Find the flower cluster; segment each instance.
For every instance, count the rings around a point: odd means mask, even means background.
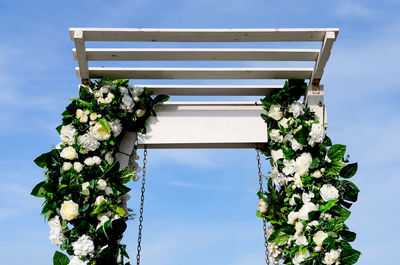
[[[355,184],[347,180],[357,172],[357,163],[349,164],[348,157],[344,157],[346,148],[344,145],[332,145],[330,138],[326,134],[326,128],[311,110],[303,104],[297,101],[304,92],[306,87],[304,81],[292,80],[286,82],[283,89],[267,96],[262,101],[267,114],[262,114],[262,118],[266,121],[268,128],[268,142],[262,152],[269,158],[273,168],[268,178],[267,191],[263,193],[258,193],[259,198],[257,215],[270,223],[268,237],[269,263],[278,264],[283,259],[284,264],[328,264],[352,264],[356,263],[360,255],[359,251],[353,249],[348,242],[355,241],[356,235],[343,223],[350,215],[349,207],[357,200],[359,190]]]
[[[70,260],[62,253],[56,251],[55,260],[63,260],[62,265],[91,264],[112,264],[121,265],[126,264],[123,259],[128,256],[125,250],[126,246],[120,243],[123,233],[126,228],[126,221],[132,216],[126,205],[129,189],[125,184],[138,178],[136,171],[140,171],[136,163],[135,169],[119,169],[119,162],[114,158],[122,136],[123,129],[142,133],[146,133],[146,122],[151,115],[155,115],[154,104],[164,101],[169,97],[162,95],[153,98],[151,90],[128,86],[128,80],[101,80],[88,86],[80,85],[79,90],[79,98],[73,98],[71,103],[62,114],[63,118],[62,123],[57,129],[60,135],[61,142],[53,149],[35,159],[36,164],[45,169],[46,179],[37,185],[32,191],[32,195],[45,198],[42,213],[48,220],[50,231],[50,241],[74,257]]]

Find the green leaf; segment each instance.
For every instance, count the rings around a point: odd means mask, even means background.
[[[74,98],[70,98],[70,100],[75,101],[80,105],[91,109],[93,107],[92,104],[83,100]]]
[[[339,200],[329,200],[328,202],[322,205],[320,205],[319,209],[320,210],[318,211],[325,212],[329,210],[336,205]]]
[[[292,226],[287,226],[273,232],[268,239],[268,242],[274,243],[275,245],[280,246],[286,244],[290,237],[294,232],[294,227]]]
[[[342,251],[341,256],[341,263],[344,264],[355,264],[358,260],[361,254],[361,252],[354,249],[353,249],[349,243],[342,241],[341,244]]]
[[[340,172],[340,176],[347,179],[352,177],[353,176],[354,176],[357,171],[358,167],[358,165],[357,163],[353,163],[345,166]]]
[[[304,127],[301,129],[296,133],[295,133],[294,137],[297,142],[303,145],[307,145],[308,143],[307,139],[309,134],[308,128]]]
[[[329,231],[331,231],[337,233],[343,229],[343,220],[340,218],[334,218],[330,220],[329,220],[326,226],[326,230]]]
[[[346,150],[346,146],[345,145],[337,144],[335,145],[333,145],[328,151],[328,157],[333,161],[338,161],[343,159]]]
[[[315,158],[314,158],[310,166],[310,169],[313,169],[318,168],[320,161],[321,160],[317,157]]]
[[[343,230],[339,232],[339,234],[342,238],[344,240],[348,242],[351,242],[355,240],[356,238],[356,233],[352,232],[348,230]]]
[[[43,181],[41,182],[35,186],[31,192],[32,197],[33,196],[40,197],[44,197],[46,193],[46,192],[43,186],[44,186],[45,182],[46,181]]]
[[[61,166],[62,162],[62,160],[60,156],[59,150],[55,149],[54,149],[49,152],[41,155],[34,160],[34,163],[40,167],[43,168],[47,167],[48,168],[56,166]]]
[[[122,184],[125,184],[129,182],[133,179],[134,179],[135,175],[136,175],[136,171],[128,168],[125,168],[119,171],[120,175],[120,179]]]
[[[349,181],[345,180],[344,180],[342,181],[341,181],[339,189],[340,189],[343,199],[346,200],[353,202],[356,202],[358,198],[358,194],[360,191],[357,186],[353,183]]]
[[[338,161],[333,161],[328,168],[326,172],[326,175],[333,175],[338,176],[343,167],[347,164],[341,160],[336,160]]]
[[[98,123],[105,129],[108,134],[110,134],[110,130],[109,125],[106,119],[104,118],[100,118],[102,119],[98,119]]]
[[[154,101],[153,99],[154,104],[161,102],[165,102],[165,101],[169,100],[170,97],[167,95],[157,95],[154,99]]]
[[[70,261],[68,257],[64,254],[58,251],[56,251],[53,257],[53,265],[68,265]]]
[[[118,214],[118,215],[122,217],[124,216],[126,211],[121,207],[113,205],[110,205],[110,207],[113,212]]]
[[[105,209],[107,205],[106,201],[102,201],[101,203],[94,208],[90,214],[93,215],[97,214],[101,212]]]

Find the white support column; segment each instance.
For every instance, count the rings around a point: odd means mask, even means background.
[[[125,168],[128,164],[129,159],[133,151],[134,147],[137,138],[137,134],[138,133],[134,132],[125,131],[120,144],[118,148],[119,151],[116,154],[116,159],[120,164],[120,168]]]
[[[76,59],[77,57],[79,67],[79,71],[77,71],[77,74],[78,78],[83,79],[89,79],[89,72],[88,63],[86,55],[86,51],[85,42],[83,31],[79,30],[78,30],[74,32],[73,39],[75,43],[76,49]]]
[[[305,96],[305,104],[309,106],[311,110],[315,112],[320,122],[325,123],[327,122],[326,113],[324,102],[324,87],[323,85],[309,84]]]

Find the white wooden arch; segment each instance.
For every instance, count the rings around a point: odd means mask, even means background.
[[[70,35],[75,44],[74,57],[79,66],[76,70],[77,77],[85,83],[91,78],[165,79],[309,79],[309,87],[305,96],[305,102],[315,110],[321,121],[326,122],[325,109],[323,103],[323,87],[320,82],[334,42],[339,32],[338,28],[311,28],[280,29],[258,28],[236,29],[126,28],[70,28]],[[259,116],[263,110],[261,104],[254,102],[167,102],[157,106],[157,117],[151,117],[148,128],[148,134],[138,136],[139,146],[146,145],[150,148],[252,148],[267,141],[266,125]],[[181,61],[310,61],[315,63],[313,68],[201,68],[185,67],[181,68],[163,67],[101,67],[89,66],[89,61]],[[289,49],[221,48],[86,48],[86,42],[249,42],[321,42],[320,49],[305,49],[293,48]],[[275,85],[217,85],[213,84],[201,85],[172,85],[138,84],[138,86],[151,88],[157,94],[196,96],[263,96],[274,90],[283,87]],[[127,132],[120,147],[121,153],[131,154],[136,135]]]

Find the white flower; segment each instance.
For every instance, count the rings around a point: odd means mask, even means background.
[[[314,193],[310,192],[311,193],[307,193],[303,192],[302,196],[302,200],[304,204],[305,204],[311,201],[311,199],[315,197]]]
[[[67,200],[69,201],[64,201],[61,206],[60,213],[62,218],[68,221],[75,219],[79,214],[79,208],[78,204],[77,204],[71,200]]]
[[[273,173],[268,176],[268,177],[272,179],[272,180],[275,184],[275,185],[279,187],[280,185],[284,180],[283,176],[278,171],[276,167],[274,168],[273,169]]]
[[[70,125],[66,125],[62,126],[60,133],[60,137],[62,141],[68,143],[66,144],[73,145],[75,142],[75,137],[77,133],[77,130],[71,125],[73,124],[68,124]]]
[[[60,150],[62,149],[61,145],[65,144],[62,142],[58,143],[55,147],[55,149]]]
[[[99,179],[97,183],[99,187],[100,190],[105,190],[107,186],[107,184],[105,180],[103,179]]]
[[[295,161],[293,160],[287,161],[289,160],[284,159],[283,161],[284,167],[282,171],[284,174],[288,175],[292,175],[294,172],[294,167]]]
[[[122,110],[126,110],[130,112],[131,112],[135,104],[131,97],[128,95],[124,95],[122,98],[121,102],[120,107]]]
[[[304,261],[309,257],[310,257],[310,253],[309,250],[306,250],[304,253],[304,255],[302,251],[298,251],[295,255],[294,259],[292,261],[294,265],[298,265]]]
[[[75,255],[79,257],[84,257],[88,255],[92,257],[95,251],[94,243],[93,242],[90,237],[86,235],[82,235],[78,240],[72,243],[74,254]]]
[[[111,188],[107,186],[105,189],[105,191],[106,195],[110,195],[114,193],[113,192],[112,188]]]
[[[317,170],[313,172],[312,175],[314,178],[318,178],[322,177],[322,174],[320,170]]]
[[[313,241],[318,245],[316,246],[321,246],[323,245],[323,241],[328,237],[328,234],[322,231],[319,231],[315,233],[313,237]]]
[[[310,153],[303,153],[295,160],[294,170],[298,175],[303,176],[308,170],[312,162],[312,157]]]
[[[86,123],[88,120],[88,116],[86,115],[84,115],[80,117],[79,120],[81,123]]]
[[[128,95],[128,89],[125,87],[120,87],[120,91],[122,95]]]
[[[271,150],[271,156],[274,162],[276,162],[279,160],[277,159],[282,159],[283,157],[283,151],[280,149],[276,150]]]
[[[324,139],[326,134],[326,131],[323,125],[319,124],[312,124],[312,127],[309,135],[310,137],[308,140],[309,145],[314,146],[316,142],[317,143],[321,143]]]
[[[317,211],[318,209],[318,208],[314,203],[310,202],[309,202],[305,204],[300,208],[300,209],[298,213],[298,218],[303,220],[306,221],[309,219],[309,213],[313,211]]]
[[[276,105],[272,105],[269,110],[267,114],[270,117],[278,121],[279,120],[282,118],[283,114],[283,112],[281,110],[281,106],[277,104]]]
[[[114,94],[110,93],[108,93],[107,96],[104,101],[105,101],[106,104],[110,104],[114,98],[115,97]]]
[[[300,150],[302,150],[304,146],[297,142],[297,140],[293,138],[290,142],[291,142],[292,149],[295,151]]]
[[[82,164],[79,162],[74,162],[73,167],[74,165],[74,168],[78,173],[82,171],[83,169],[83,164]]]
[[[72,167],[72,163],[68,162],[64,162],[62,167],[63,171],[67,171],[71,169]]]
[[[139,110],[135,110],[137,111],[135,112],[138,117],[141,117],[145,115],[146,111],[143,109],[137,109]]]
[[[144,91],[145,90],[141,87],[133,87],[132,92],[133,96],[136,97],[141,95]]]
[[[267,206],[266,202],[262,199],[261,198],[257,204],[258,208],[261,213],[263,213],[267,211]]]
[[[304,227],[303,223],[299,222],[296,222],[295,225],[295,229],[297,234],[301,233],[303,231]]]
[[[291,211],[288,216],[288,222],[286,223],[291,224],[293,225],[298,218],[299,214],[298,212]]]
[[[296,118],[304,113],[304,105],[302,103],[298,102],[293,102],[295,103],[292,103],[289,107],[288,111],[293,114],[294,118]]]
[[[271,263],[275,264],[279,264],[279,261],[282,257],[282,252],[280,247],[275,245],[271,243],[268,243],[267,249],[268,251],[268,261]]]
[[[61,151],[60,156],[65,159],[69,160],[73,160],[77,158],[77,153],[75,149],[71,146],[69,146],[65,148]]]
[[[111,152],[109,152],[105,154],[105,158],[104,159],[108,162],[106,163],[112,164],[114,161],[114,159]]]
[[[304,235],[299,237],[298,237],[295,242],[297,245],[301,245],[305,246],[309,244],[308,243],[307,239]]]
[[[97,141],[91,134],[87,133],[83,135],[80,135],[78,138],[78,145],[84,148],[86,153],[89,151],[94,151],[100,146],[100,142]]]
[[[116,120],[112,122],[109,122],[109,125],[110,129],[115,137],[116,137],[121,133],[122,129],[123,129],[119,119]]]
[[[331,220],[332,218],[331,214],[327,213],[321,213],[321,217],[325,220]]]
[[[102,226],[104,225],[104,223],[108,221],[109,220],[110,220],[108,216],[104,215],[101,216],[99,221],[100,221],[97,227],[95,228],[97,229]]]
[[[97,98],[102,98],[103,97],[103,93],[102,92],[98,90],[99,91],[95,91],[94,93],[94,97]]]
[[[90,120],[94,121],[95,120],[97,119],[97,113],[94,112],[90,114]]]
[[[84,182],[82,185],[82,191],[87,190],[90,185],[90,183],[88,182]]]
[[[64,241],[64,238],[62,229],[60,221],[59,216],[56,216],[48,221],[48,224],[50,228],[50,232],[49,239],[54,245],[58,246],[58,247],[62,245]]]
[[[339,198],[339,192],[335,187],[330,184],[324,184],[320,190],[320,194],[323,200],[327,202],[327,201],[331,200],[335,200]]]
[[[87,265],[88,261],[83,261],[78,258],[80,257],[74,256],[70,261],[68,264],[69,265]]]
[[[105,103],[105,102],[104,98],[100,97],[97,99],[97,103],[100,104]]]
[[[108,93],[109,91],[110,86],[109,85],[105,85],[101,87],[100,90],[101,93]]]
[[[100,157],[96,156],[92,156],[94,157],[89,157],[84,160],[84,163],[89,166],[92,166],[96,164],[98,165],[102,162],[101,161]]]
[[[140,100],[140,98],[136,96],[133,98],[134,102],[139,102]]]
[[[96,121],[92,127],[90,127],[90,133],[96,140],[101,141],[107,140],[109,139],[111,135],[107,131],[100,123],[97,122]]]
[[[326,161],[329,163],[331,163],[332,162],[330,158],[329,158],[327,154],[324,159]]]
[[[289,124],[292,119],[290,118],[282,118],[278,123],[279,126],[281,126],[286,129],[288,128]]]
[[[294,187],[298,188],[302,188],[303,186],[303,185],[300,175],[298,175],[297,172],[294,176]]]
[[[95,203],[95,205],[98,205],[104,201],[108,201],[104,198],[105,197],[101,195],[97,197]]]
[[[325,256],[322,262],[325,264],[330,265],[334,264],[340,257],[340,250],[333,250],[333,249],[329,251],[331,252],[325,253]]]
[[[277,129],[272,129],[269,135],[271,139],[272,140],[276,142],[282,142],[283,140],[283,136],[281,135],[279,130]]]
[[[78,119],[82,116],[84,115],[84,111],[81,109],[77,109],[76,112],[76,118]]]
[[[293,194],[289,201],[289,203],[291,206],[295,206],[296,204],[295,198],[299,198],[299,199],[301,198],[299,194]]]

